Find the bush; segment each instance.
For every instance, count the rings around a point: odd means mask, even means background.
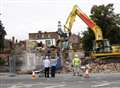
[[[5,64],[5,60],[1,59],[0,60],[0,65],[4,65]]]

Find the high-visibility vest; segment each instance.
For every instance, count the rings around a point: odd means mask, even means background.
[[[79,66],[81,62],[79,58],[74,58],[72,61],[73,66]]]

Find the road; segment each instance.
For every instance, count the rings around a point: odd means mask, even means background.
[[[4,76],[0,76],[0,88],[120,88],[120,73],[101,73],[99,74],[91,74],[91,77],[89,78],[80,77],[76,76],[72,76],[72,74],[58,74],[57,73],[56,78],[51,78],[45,79],[44,77],[40,77],[40,79],[38,76],[36,80],[32,80],[31,77],[31,75],[17,75],[14,77]]]

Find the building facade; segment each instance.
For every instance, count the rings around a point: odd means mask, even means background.
[[[44,44],[48,46],[52,46],[52,45],[56,46],[56,42],[59,38],[59,34],[58,36],[57,32],[43,32],[39,31],[38,33],[29,33],[29,40],[33,41],[37,41],[38,43],[42,42]]]

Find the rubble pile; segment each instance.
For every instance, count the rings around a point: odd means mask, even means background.
[[[91,69],[91,73],[95,73],[106,72],[106,73],[109,72],[120,72],[120,63],[112,63],[102,64],[98,64],[94,63],[90,65]]]
[[[90,73],[103,73],[101,72],[105,73],[109,73],[120,72],[120,62],[116,63],[100,63],[102,64],[98,63],[94,63],[90,64]],[[62,71],[63,73],[67,73],[72,72],[72,68],[70,63],[66,63],[68,64],[64,64]]]
[[[62,74],[63,73],[73,72],[72,71],[71,63],[67,63],[69,62],[66,63],[65,62],[62,70]]]

